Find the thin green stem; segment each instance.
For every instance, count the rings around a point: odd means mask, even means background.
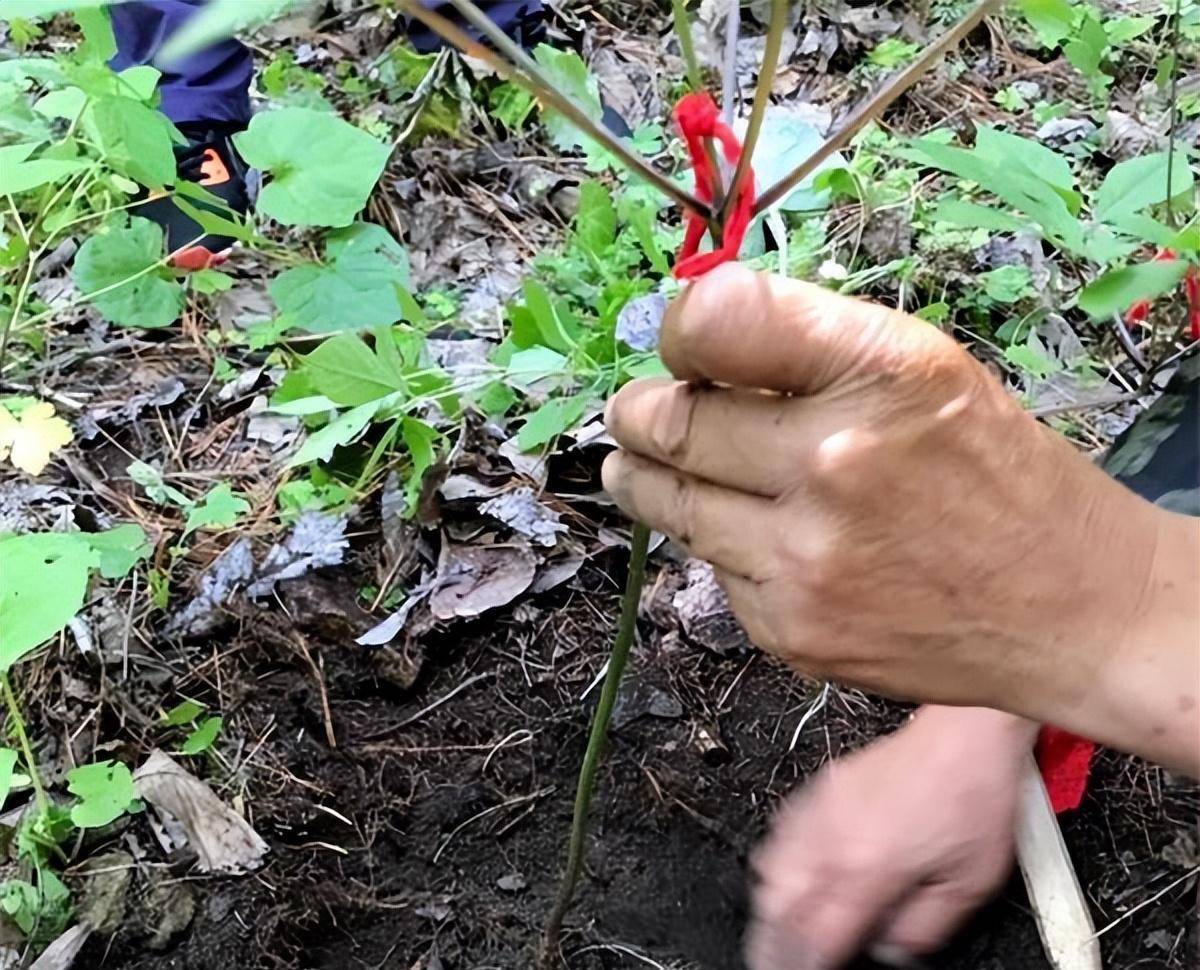
[[[696,52],[695,42],[690,20],[687,14],[685,0],[672,0],[672,6],[675,32],[679,41],[690,87],[694,91],[702,91],[704,87],[703,76]]]
[[[801,164],[762,195],[755,206],[755,215],[770,209],[785,199],[835,153],[848,145],[857,134],[921,79],[950,49],[956,46],[987,16],[1002,7],[1002,0],[982,0],[956,25],[928,46],[916,60],[886,84],[848,119],[839,130]]]
[[[0,676],[0,687],[17,735],[34,790],[36,801],[41,812],[47,812],[51,806],[42,783],[35,758],[28,737],[24,720],[16,700],[7,671],[1,671]]]
[[[1166,223],[1170,226],[1174,226],[1175,218],[1172,203],[1172,194],[1176,143],[1179,119],[1179,108],[1178,89],[1180,73],[1180,51],[1182,0],[1176,0],[1172,22],[1172,71],[1170,91],[1171,106],[1168,137],[1167,186],[1166,193]]]
[[[638,608],[644,583],[650,536],[649,527],[637,522],[632,530],[629,572],[622,603],[620,619],[600,697],[593,718],[588,742],[578,781],[566,866],[556,901],[543,933],[541,959],[542,968],[549,968],[557,957],[563,920],[572,902],[583,867],[588,810],[594,789],[596,772],[606,739],[614,705],[635,636]]]
[[[751,114],[741,154],[721,209],[719,222],[724,225],[739,194],[742,184],[750,171],[753,158],[770,102],[772,90],[781,54],[784,34],[787,24],[789,8],[788,0],[773,0],[771,20]]]

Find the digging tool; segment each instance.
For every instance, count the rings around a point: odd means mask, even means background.
[[[1044,948],[1053,970],[1103,970],[1099,946],[1093,922],[1065,843],[1042,776],[1035,758],[1030,753],[1022,774],[1015,831],[1018,860]]]

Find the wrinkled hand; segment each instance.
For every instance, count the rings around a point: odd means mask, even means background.
[[[813,781],[784,804],[753,861],[760,880],[753,897],[753,921],[746,940],[749,970],[827,970],[839,967],[865,949],[890,959],[919,957],[940,949],[975,910],[1001,888],[1013,864],[1013,833],[1020,770],[1036,732],[1034,725],[986,709],[925,709],[902,730],[826,767]]]
[[[641,380],[624,388],[610,404],[606,422],[621,448],[604,465],[604,484],[622,508],[712,563],[752,641],[803,671],[922,701],[995,707],[1059,723],[1112,653],[1154,557],[1154,509],[1106,477],[1066,442],[1028,417],[984,368],[935,327],[900,312],[834,294],[816,286],[726,265],[690,287],[672,307],[664,324],[661,354],[676,379]]]

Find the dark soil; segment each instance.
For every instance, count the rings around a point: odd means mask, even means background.
[[[555,889],[591,702],[578,702],[603,660],[617,607],[611,555],[562,588],[495,620],[479,621],[389,659],[356,646],[328,608],[323,623],[307,622],[291,603],[299,629],[282,630],[271,612],[245,620],[232,641],[190,647],[193,665],[221,650],[224,692],[242,699],[232,720],[250,748],[246,804],[272,848],[268,866],[251,878],[187,880],[197,907],[193,924],[160,953],[146,949],[147,920],[128,920],[115,940],[90,944],[79,965],[114,970],[252,970],[259,968],[437,970],[533,967],[535,942]],[[834,693],[827,708],[810,721],[794,755],[786,751],[796,723],[817,689],[748,651],[721,658],[642,618],[641,641],[618,713],[619,726],[602,772],[584,881],[565,942],[570,968],[658,966],[734,970],[745,916],[745,859],[777,800],[829,759],[891,728],[905,712],[853,692]],[[1162,891],[1193,866],[1200,788],[1129,759],[1105,755],[1085,806],[1064,827],[1100,927]],[[1122,921],[1102,938],[1109,970],[1195,967],[1185,955],[1196,890],[1192,879]],[[1021,889],[1016,885],[930,966],[939,970],[1042,970],[1047,967]],[[304,596],[315,615],[346,580],[310,583]],[[327,742],[322,693],[303,650],[322,668],[336,750]],[[417,664],[424,664],[414,688],[406,692],[386,679]],[[152,839],[140,820],[133,831],[144,845]],[[189,876],[185,859],[174,875]]]

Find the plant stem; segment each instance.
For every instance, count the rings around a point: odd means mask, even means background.
[[[617,634],[614,642],[600,698],[593,716],[589,739],[579,776],[565,870],[556,901],[543,933],[540,962],[543,968],[549,968],[558,953],[563,919],[572,902],[583,867],[588,808],[593,794],[596,771],[607,736],[608,727],[620,684],[635,636],[638,609],[645,576],[650,534],[649,527],[637,522],[632,530],[629,572],[623,598]]]
[[[25,723],[16,700],[7,671],[1,671],[0,676],[0,686],[19,741],[35,793],[35,798],[40,811],[44,813],[50,809],[50,803],[43,786],[32,749],[26,731]]]
[[[448,19],[414,0],[398,0],[404,11],[465,53],[484,60],[503,78],[523,87],[542,102],[561,114],[590,139],[600,143],[622,161],[631,172],[637,174],[675,202],[709,220],[712,216],[711,207],[695,197],[658,171],[552,85],[544,75],[537,63],[469,0],[451,0],[453,6],[496,46],[494,51],[475,41]]]
[[[684,0],[672,0],[672,6],[674,22],[674,28],[680,44],[681,53],[683,57],[689,84],[693,91],[700,91],[704,89],[703,76],[696,53],[694,37]]]
[[[750,119],[739,160],[722,207],[719,221],[724,225],[740,191],[741,186],[751,169],[752,160],[770,102],[772,88],[778,67],[789,10],[788,0],[773,0],[772,15]]]
[[[949,50],[961,42],[983,19],[1001,6],[1001,0],[982,0],[955,26],[929,45],[915,61],[892,79],[852,115],[835,134],[801,164],[762,195],[754,207],[756,215],[768,210],[786,198],[833,154],[846,146],[861,130],[921,79]]]

